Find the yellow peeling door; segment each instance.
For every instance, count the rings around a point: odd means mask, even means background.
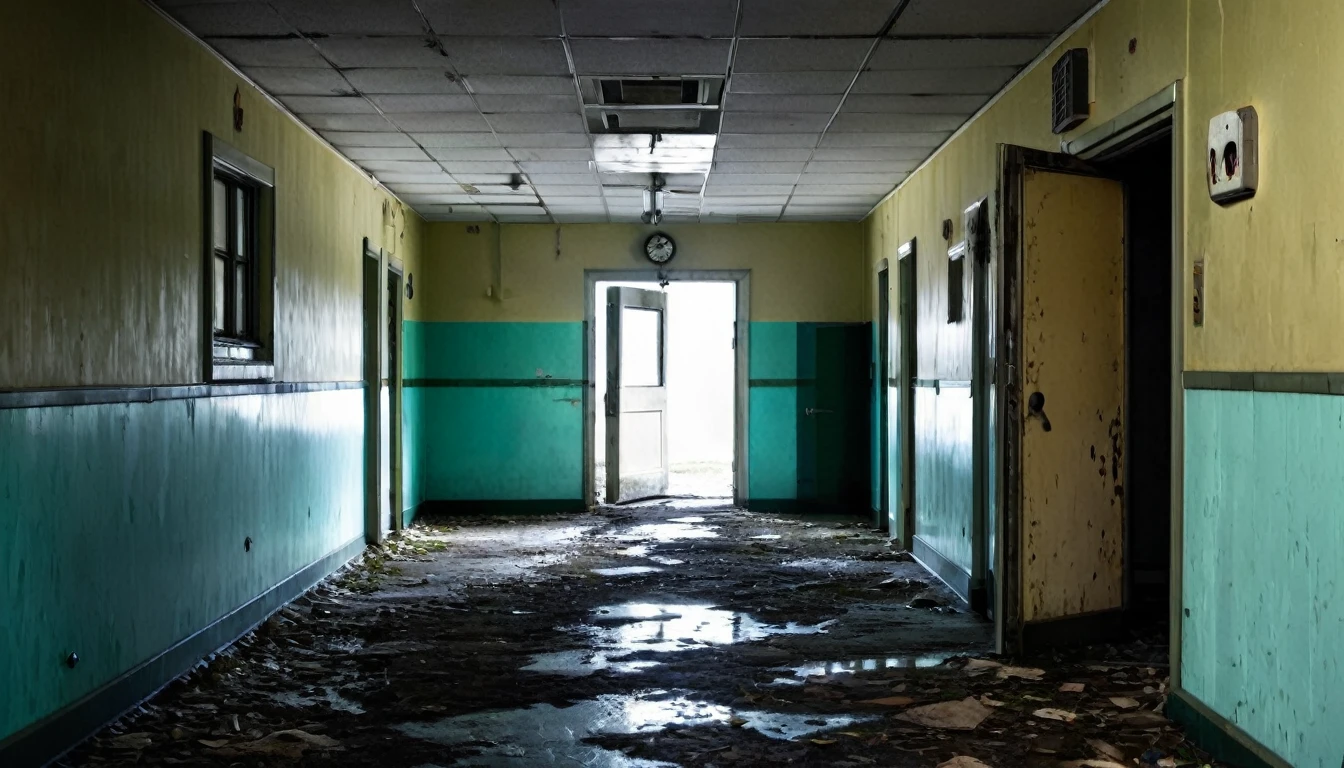
[[[1021,169],[1021,307],[1018,358],[1020,453],[1019,603],[1024,642],[1030,645],[1042,621],[1060,628],[1059,620],[1102,616],[1123,607],[1124,477],[1124,186],[1115,180],[1027,166]],[[1063,632],[1049,632],[1064,641],[1089,634],[1085,629],[1065,627]]]

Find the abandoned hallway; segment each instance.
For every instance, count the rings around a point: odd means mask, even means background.
[[[0,768],[136,765],[303,766],[897,766],[915,768],[1338,768],[1344,758],[1344,369],[1344,148],[1334,72],[1344,71],[1344,2],[1328,0],[18,0],[0,10],[0,520]]]
[[[1055,765],[1071,760],[1200,759],[1160,713],[1166,689],[1165,646],[1155,634],[1011,666],[991,659],[992,628],[924,569],[861,522],[748,513],[708,500],[673,500],[588,514],[531,519],[455,518],[422,523],[317,588],[61,762],[65,765],[137,765],[546,766],[925,766],[970,756],[994,766]]]

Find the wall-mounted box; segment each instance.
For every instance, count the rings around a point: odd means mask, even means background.
[[[1258,114],[1252,106],[1218,115],[1210,121],[1206,170],[1211,198],[1217,203],[1226,203],[1254,195],[1258,186],[1259,165],[1258,148]]]

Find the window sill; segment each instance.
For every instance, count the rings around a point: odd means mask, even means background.
[[[241,362],[224,359],[217,359],[213,361],[212,372],[212,382],[216,383],[229,382],[269,382],[275,380],[274,364],[267,362]]]

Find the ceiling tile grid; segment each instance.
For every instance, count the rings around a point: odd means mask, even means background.
[[[155,0],[171,16],[217,51],[341,152],[431,221],[639,221],[653,170],[665,178],[664,212],[668,221],[859,220],[1097,0],[1035,0],[1027,4],[988,0],[367,0]],[[636,102],[613,106],[601,81],[644,81],[701,79],[699,103]]]

